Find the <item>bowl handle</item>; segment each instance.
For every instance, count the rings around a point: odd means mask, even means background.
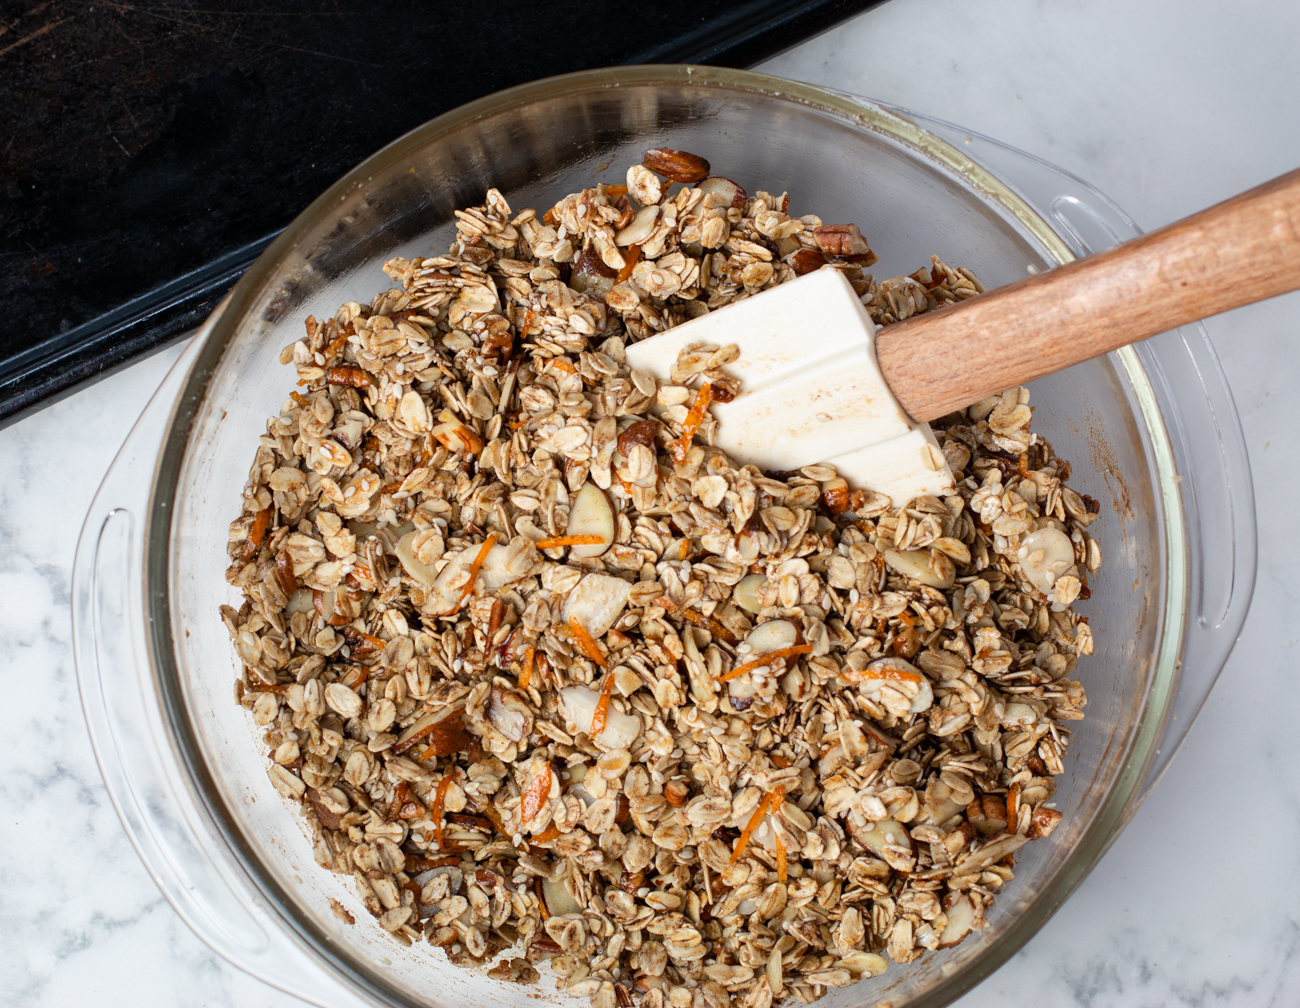
[[[324,1008],[359,1008],[366,1003],[336,980],[297,943],[241,867],[199,800],[178,756],[170,751],[142,613],[143,523],[160,436],[199,339],[195,341],[171,371],[133,429],[94,500],[79,539],[73,574],[73,636],[79,688],[92,746],[109,795],[131,843],[166,899],[195,934],[223,958],[267,983]]]
[[[1232,395],[1215,351],[1202,324],[1198,322],[1150,338],[1133,346],[1155,390],[1178,474],[1188,542],[1189,610],[1176,691],[1161,740],[1137,798],[1126,811],[1131,815],[1166,770],[1209,695],[1242,629],[1254,589],[1257,549],[1253,486],[1245,441]],[[1083,180],[1034,156],[949,123],[886,104],[886,109],[933,132],[1011,186],[1079,256],[1104,250],[1143,233],[1114,202]]]

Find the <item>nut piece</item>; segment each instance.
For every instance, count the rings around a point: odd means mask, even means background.
[[[877,259],[855,224],[846,225],[824,225],[814,229],[813,234],[824,253],[864,265],[871,265]]]
[[[825,255],[811,249],[800,249],[792,256],[790,263],[796,275],[801,276],[815,271],[826,264],[827,260]]]
[[[710,163],[702,157],[687,152],[666,148],[656,148],[646,151],[643,160],[643,166],[675,182],[690,183],[700,181],[709,175]]]
[[[734,181],[718,176],[703,179],[696,187],[707,194],[715,195],[726,201],[726,205],[736,208],[744,208],[747,201],[747,195],[746,190]]]

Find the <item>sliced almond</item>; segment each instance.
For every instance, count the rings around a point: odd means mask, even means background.
[[[286,611],[291,616],[297,613],[310,613],[314,610],[313,589],[300,587],[293,592],[288,601]]]
[[[954,583],[956,575],[955,567],[950,559],[941,552],[923,549],[900,551],[891,549],[884,552],[884,560],[892,568],[905,576],[934,588],[947,589]]]
[[[711,176],[697,183],[696,188],[708,194],[720,196],[730,207],[743,208],[747,200],[747,193],[743,187],[731,180],[718,176]]]
[[[947,911],[947,923],[939,937],[939,943],[936,947],[940,949],[951,947],[962,941],[973,928],[976,918],[976,910],[968,895],[962,892]]]
[[[771,620],[755,628],[746,636],[745,643],[751,648],[751,653],[746,656],[746,660],[753,660],[771,651],[794,646],[798,643],[799,631],[795,624],[787,620]]]
[[[426,586],[433,586],[438,580],[438,571],[431,565],[422,563],[415,554],[413,545],[415,538],[420,533],[416,530],[407,533],[400,538],[394,546],[394,552],[405,571],[415,580],[419,583]]]
[[[615,517],[605,493],[588,480],[578,491],[570,509],[566,535],[598,535],[603,541],[599,544],[574,546],[570,548],[572,556],[589,558],[600,556],[610,548],[615,536]]]
[[[630,583],[620,578],[599,573],[589,573],[582,578],[566,599],[562,611],[562,622],[566,625],[575,617],[592,637],[597,640],[605,635],[623,612],[632,587]]]
[[[1045,594],[1050,592],[1058,577],[1075,563],[1074,545],[1067,533],[1053,526],[1047,526],[1023,537],[1016,554],[1023,576],[1038,590]]]
[[[733,591],[733,599],[739,607],[752,614],[758,615],[762,608],[757,593],[766,580],[766,576],[762,574],[751,574],[743,578],[738,582]]]
[[[581,914],[583,909],[571,892],[565,882],[544,877],[542,881],[542,887],[547,909],[551,916],[555,917],[567,914]]]
[[[836,965],[846,970],[855,977],[874,977],[882,974],[886,971],[888,963],[884,957],[874,953],[858,950],[854,950],[847,953]]]
[[[638,211],[629,225],[618,232],[615,237],[616,245],[624,247],[636,244],[641,244],[648,240],[655,228],[660,210],[659,206],[652,205],[643,208]]]
[[[533,722],[533,716],[529,707],[525,704],[512,692],[495,686],[491,691],[488,712],[488,720],[502,735],[516,743],[521,742],[531,730]]]
[[[600,698],[599,693],[585,686],[569,686],[560,691],[560,704],[565,717],[584,733],[589,734],[596,708]],[[642,731],[639,717],[623,714],[612,706],[607,710],[605,727],[593,740],[603,748],[614,750],[630,748]]]

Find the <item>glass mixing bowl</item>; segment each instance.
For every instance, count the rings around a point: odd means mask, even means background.
[[[789,190],[796,210],[857,222],[880,256],[877,276],[911,272],[935,253],[997,286],[1132,236],[1133,224],[1099,194],[1065,173],[956,127],[820,88],[745,72],[674,66],[643,66],[575,74],[501,92],[436,119],[375,154],[317,200],[273,243],[206,323],[144,413],[92,505],[79,548],[74,580],[75,639],[85,710],[101,769],[126,829],[163,892],[191,926],[223,956],[271,983],[323,1006],[508,1006],[530,997],[532,991],[452,967],[430,946],[400,947],[376,927],[341,879],[317,868],[297,816],[271,788],[257,732],[232,696],[236,667],[217,606],[235,599],[224,579],[226,535],[257,439],[292,385],[292,373],[275,362],[311,312],[321,317],[390,285],[378,267],[387,257],[445,250],[455,210],[497,186],[515,208],[548,206],[559,196],[608,179],[652,145],[691,150],[750,189]],[[1192,326],[1034,383],[1035,425],[1074,466],[1073,486],[1103,502],[1094,530],[1106,559],[1086,604],[1098,650],[1077,669],[1091,700],[1075,732],[1056,800],[1065,818],[1052,837],[1026,846],[986,928],[956,947],[827,996],[826,1008],[891,1001],[895,1007],[944,1005],[1007,960],[1057,908],[1113,841],[1189,725],[1236,637],[1253,580],[1254,535],[1249,473],[1234,410],[1204,333]],[[330,911],[330,896],[350,907],[359,924],[349,927]]]

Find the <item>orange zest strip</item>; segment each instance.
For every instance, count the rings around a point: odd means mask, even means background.
[[[600,545],[605,543],[604,537],[593,534],[579,534],[550,537],[535,541],[534,546],[540,550],[572,546],[587,545]]]
[[[255,555],[260,547],[270,524],[273,510],[271,506],[256,513],[247,538],[244,553],[246,559]]]
[[[696,626],[706,629],[714,636],[733,646],[738,643],[738,638],[726,627],[714,618],[690,609],[678,607],[673,601],[665,597],[660,597],[655,599],[653,604],[662,606],[666,609],[674,612],[682,618]]]
[[[623,184],[616,185],[610,185],[605,187],[605,195],[612,196],[617,196],[626,195],[628,191],[627,185]]]
[[[295,391],[291,391],[290,396],[299,407],[306,407],[309,405],[309,401],[301,394]]]
[[[553,773],[548,762],[529,782],[521,797],[521,822],[524,826],[539,813],[545,804],[551,787]]]
[[[496,540],[496,533],[494,532],[488,535],[471,565],[467,584],[463,590],[457,607],[463,606],[466,599],[472,593],[477,577],[488,554]]]
[[[559,837],[562,833],[557,826],[552,824],[541,833],[530,838],[532,843],[543,843],[551,841]]]
[[[737,845],[732,854],[729,863],[734,865],[740,858],[754,832],[761,823],[764,816],[770,811],[777,807],[784,798],[784,791],[781,787],[763,796],[737,841]]]
[[[550,358],[547,367],[548,370],[557,370],[569,375],[577,374],[577,368],[565,357]]]
[[[528,308],[525,313],[522,323],[519,324],[519,335],[526,338],[536,315],[532,308]]]
[[[585,656],[603,669],[607,668],[607,662],[596,641],[576,617],[571,617],[569,622],[572,632]]]
[[[713,396],[712,386],[706,383],[700,389],[683,425],[684,431],[681,437],[670,444],[670,452],[675,462],[681,464],[690,448],[694,436],[702,423]]]
[[[593,714],[589,736],[593,738],[600,734],[605,728],[610,704],[614,679],[612,672],[606,672],[600,695]]]
[[[774,650],[766,653],[758,658],[734,668],[728,672],[718,677],[718,682],[726,682],[743,674],[759,667],[772,664],[773,660],[809,653],[814,649],[812,645],[804,644]]]
[[[616,284],[624,282],[631,277],[634,267],[640,259],[642,246],[639,244],[633,244],[627,248],[625,255],[625,264],[619,272],[615,282]]]
[[[518,688],[525,689],[530,685],[536,653],[535,646],[529,646],[526,651],[522,670],[518,679]]]
[[[500,814],[490,802],[487,802],[483,810],[484,816],[490,821],[497,832],[508,839],[510,838],[510,833],[508,833]]]
[[[782,755],[774,753],[769,755],[769,760],[775,765],[780,768],[789,768],[792,764],[790,760]]]
[[[342,684],[347,686],[351,689],[356,690],[366,679],[368,674],[371,670],[365,666],[358,666],[351,670],[339,680]]]
[[[445,774],[438,784],[433,802],[429,812],[430,818],[434,819],[435,837],[437,845],[441,851],[444,847],[443,824],[445,796],[456,772],[454,769]]]
[[[783,884],[787,882],[788,873],[787,858],[787,853],[779,834],[774,830],[774,847],[775,851],[776,867],[778,879]]]

